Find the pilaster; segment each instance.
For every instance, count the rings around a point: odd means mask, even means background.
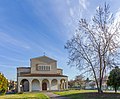
[[[66,89],[68,89],[68,78],[66,81]]]
[[[21,87],[19,79],[18,82],[18,92],[21,92]]]
[[[51,80],[49,80],[49,90],[51,90]]]
[[[58,80],[58,90],[60,90],[60,80]]]
[[[29,80],[29,92],[32,92],[32,80]]]
[[[39,80],[40,86],[40,91],[42,91],[42,80]]]

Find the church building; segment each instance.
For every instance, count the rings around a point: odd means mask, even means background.
[[[59,68],[57,68],[57,61],[53,59],[46,56],[40,56],[42,57],[38,57],[30,59],[30,67],[18,67],[17,70],[17,84],[18,92],[26,92],[39,91],[43,91],[47,90],[45,91],[57,90],[61,90],[68,89],[68,77],[65,75],[63,75],[63,70]]]

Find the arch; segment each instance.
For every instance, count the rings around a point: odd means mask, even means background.
[[[46,79],[45,78],[42,82],[42,90],[49,90],[49,81]]]
[[[32,91],[40,91],[40,84],[39,80],[35,79],[33,79],[31,85],[32,83]]]
[[[65,89],[66,86],[65,79],[61,79],[60,82],[60,89]]]
[[[47,90],[47,84],[48,83],[44,82],[42,84],[42,90]]]
[[[53,79],[51,82],[51,90],[58,90],[58,83],[57,79]]]
[[[27,79],[23,79],[23,81],[22,79],[20,83],[21,89],[20,90],[24,92],[28,92],[29,90],[29,81]]]

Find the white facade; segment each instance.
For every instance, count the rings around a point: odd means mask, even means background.
[[[18,88],[18,92],[22,92],[21,91],[25,92],[30,91],[28,92],[35,91],[52,90],[61,90],[68,89],[68,77],[62,74],[62,69],[58,69],[57,66],[57,61],[50,58],[46,56],[44,56],[40,57],[31,59],[31,66],[29,67],[21,67],[17,68],[17,74]]]

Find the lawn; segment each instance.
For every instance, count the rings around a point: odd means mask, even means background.
[[[50,98],[42,93],[38,92],[31,92],[33,93],[29,93],[17,94],[12,94],[0,96],[0,99],[48,99]]]
[[[120,95],[118,92],[117,94],[113,93],[109,93],[105,92],[107,93],[98,94],[96,90],[70,90],[70,91],[56,92],[53,93],[63,96],[69,97],[71,99],[120,99]]]

